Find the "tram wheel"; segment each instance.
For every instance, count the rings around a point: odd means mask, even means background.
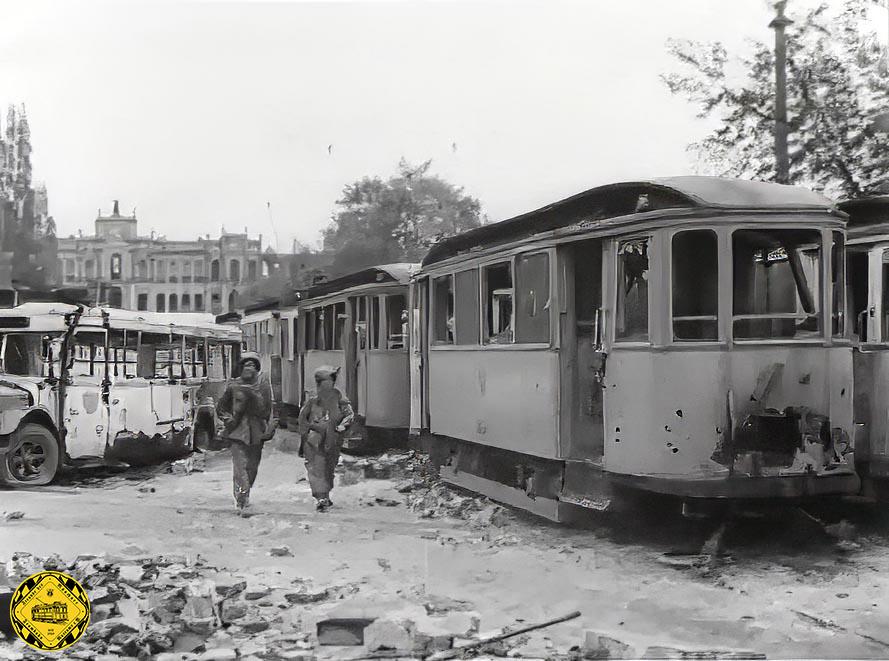
[[[52,433],[41,424],[28,423],[19,427],[12,435],[9,449],[0,459],[0,480],[13,487],[28,486],[42,486],[50,483],[55,478],[60,466],[60,455],[58,442]]]

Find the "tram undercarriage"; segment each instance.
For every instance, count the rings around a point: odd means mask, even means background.
[[[804,502],[859,494],[862,480],[850,466],[820,473],[810,472],[780,475],[725,474],[710,476],[687,476],[627,475],[606,471],[600,462],[541,458],[433,434],[424,434],[411,440],[413,446],[428,453],[443,482],[482,494],[494,500],[557,522],[571,522],[585,510],[607,512],[631,509],[637,505],[640,498],[653,497],[669,500],[676,505],[676,513],[694,517],[726,513],[726,509],[775,509],[783,505],[794,506]]]

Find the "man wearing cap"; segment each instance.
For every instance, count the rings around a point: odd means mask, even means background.
[[[333,504],[329,497],[334,479],[334,470],[338,463],[342,444],[342,434],[352,422],[354,413],[349,400],[334,386],[339,370],[329,366],[322,366],[315,370],[316,393],[306,401],[299,414],[299,431],[302,439],[301,452],[305,459],[310,487],[316,502],[316,509],[323,512]]]
[[[264,441],[268,440],[269,420],[272,408],[271,388],[267,380],[261,378],[259,354],[245,351],[240,360],[241,375],[228,385],[217,406],[217,413],[225,425],[221,436],[230,446],[233,464],[233,491],[239,515],[246,516],[245,509],[249,504],[249,492],[256,478]]]

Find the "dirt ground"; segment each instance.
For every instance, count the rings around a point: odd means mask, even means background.
[[[437,506],[445,490],[422,491],[401,473],[379,479],[382,462],[344,458],[330,512],[315,512],[303,468],[286,431],[266,447],[253,497],[252,518],[237,518],[233,507],[229,454],[207,452],[203,469],[185,475],[157,469],[111,475],[74,474],[45,489],[0,491],[0,591],[49,556],[81,577],[102,571],[114,577],[90,582],[120,590],[120,605],[95,606],[92,628],[109,635],[103,643],[80,642],[68,651],[79,658],[159,657],[173,658],[355,658],[369,655],[369,648],[320,646],[315,638],[316,621],[358,612],[396,628],[378,626],[378,639],[400,640],[401,635],[457,636],[456,644],[505,627],[537,622],[580,610],[578,618],[515,639],[487,652],[527,658],[702,658],[739,650],[771,658],[889,658],[889,525],[880,512],[853,505],[816,515],[835,524],[824,528],[800,513],[730,524],[719,546],[698,553],[711,525],[644,515],[599,516],[583,527],[559,526],[458,494],[447,508]],[[172,587],[187,583],[185,614],[205,623],[186,635],[175,623],[185,615],[159,616],[157,591],[166,579]],[[0,641],[0,658],[23,658],[24,645]],[[200,613],[200,594],[215,587],[213,614]],[[144,639],[151,627],[165,641],[150,645]],[[110,623],[129,621],[114,638]]]

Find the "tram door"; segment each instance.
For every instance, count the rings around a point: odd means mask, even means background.
[[[601,341],[604,336],[604,317],[602,311],[602,240],[592,239],[566,245],[560,249],[561,281],[563,304],[561,308],[561,417],[560,424],[562,431],[561,451],[564,458],[583,460],[600,459],[604,453],[603,389],[601,383],[605,356]]]

